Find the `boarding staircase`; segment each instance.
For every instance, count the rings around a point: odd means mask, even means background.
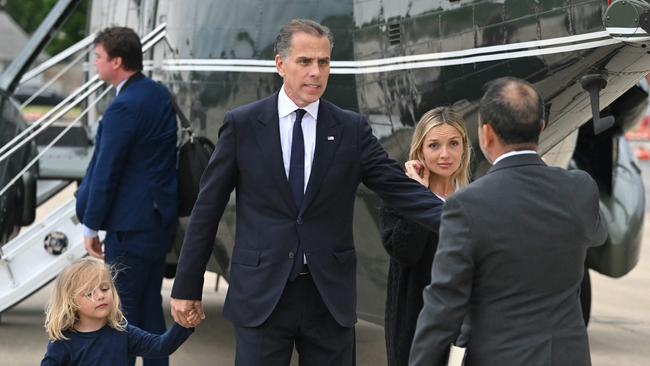
[[[72,198],[41,221],[22,231],[17,237],[0,247],[0,314],[25,299],[56,278],[60,271],[74,261],[86,255],[84,247],[82,227],[75,214],[75,198]],[[48,145],[41,149],[35,157],[4,187],[0,187],[0,197],[41,159],[45,156],[60,139],[74,127],[79,125],[81,120],[113,87],[109,86],[97,95],[98,91],[105,83],[94,76],[70,95],[0,149],[0,163],[44,131],[81,102],[88,101],[87,105],[80,115],[59,132]],[[90,36],[28,72],[22,77],[21,82],[25,82],[63,60],[78,52],[83,53],[74,59],[73,63],[81,61],[91,51],[94,35]],[[142,38],[143,53],[148,51],[166,36],[166,24],[162,24]],[[33,96],[20,107],[27,105],[36,96]],[[37,93],[44,91],[50,83],[42,87]],[[100,239],[103,239],[104,232],[100,232]],[[79,167],[85,171],[86,165]],[[56,77],[62,76],[60,72]]]

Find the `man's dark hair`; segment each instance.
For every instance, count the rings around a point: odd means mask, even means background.
[[[480,103],[480,124],[490,124],[503,144],[511,146],[515,145],[526,146],[537,145],[544,122],[544,104],[541,96],[533,85],[524,80],[512,77],[504,77],[492,81],[487,84],[487,89]]]
[[[116,57],[121,57],[124,69],[130,71],[141,71],[143,67],[142,47],[139,36],[131,29],[126,27],[110,27],[104,29],[98,33],[94,41],[95,45],[102,45],[111,60]]]
[[[283,26],[278,35],[274,47],[275,53],[280,55],[283,60],[288,56],[293,34],[301,32],[309,34],[318,37],[327,37],[330,44],[330,50],[332,49],[334,44],[333,35],[329,28],[314,21],[307,19],[292,19],[290,22]]]

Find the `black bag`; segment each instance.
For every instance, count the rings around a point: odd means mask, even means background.
[[[178,213],[179,217],[185,217],[190,215],[199,193],[199,185],[201,177],[215,148],[213,143],[208,139],[204,137],[194,135],[189,121],[177,105],[174,95],[170,93],[171,102],[180,121],[181,129],[181,136],[177,151],[178,152],[177,161],[178,193]]]

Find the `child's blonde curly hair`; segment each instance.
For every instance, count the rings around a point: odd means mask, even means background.
[[[122,331],[126,329],[126,320],[120,308],[120,301],[113,280],[113,272],[110,267],[100,260],[89,257],[76,261],[61,272],[56,281],[50,302],[46,310],[45,328],[51,341],[68,340],[62,333],[67,330],[73,330],[76,323],[79,319],[77,312],[79,307],[75,299],[82,294],[94,292],[101,284],[106,282],[110,283],[111,290],[113,297],[113,304],[107,319],[107,323],[110,327]]]

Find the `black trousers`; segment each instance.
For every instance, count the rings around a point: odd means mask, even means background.
[[[289,366],[294,346],[299,354],[299,365],[304,366],[354,366],[356,362],[355,349],[355,327],[343,327],[334,319],[326,307],[310,275],[300,275],[294,282],[288,282],[276,307],[267,320],[260,327],[235,327],[236,339],[236,366]]]

